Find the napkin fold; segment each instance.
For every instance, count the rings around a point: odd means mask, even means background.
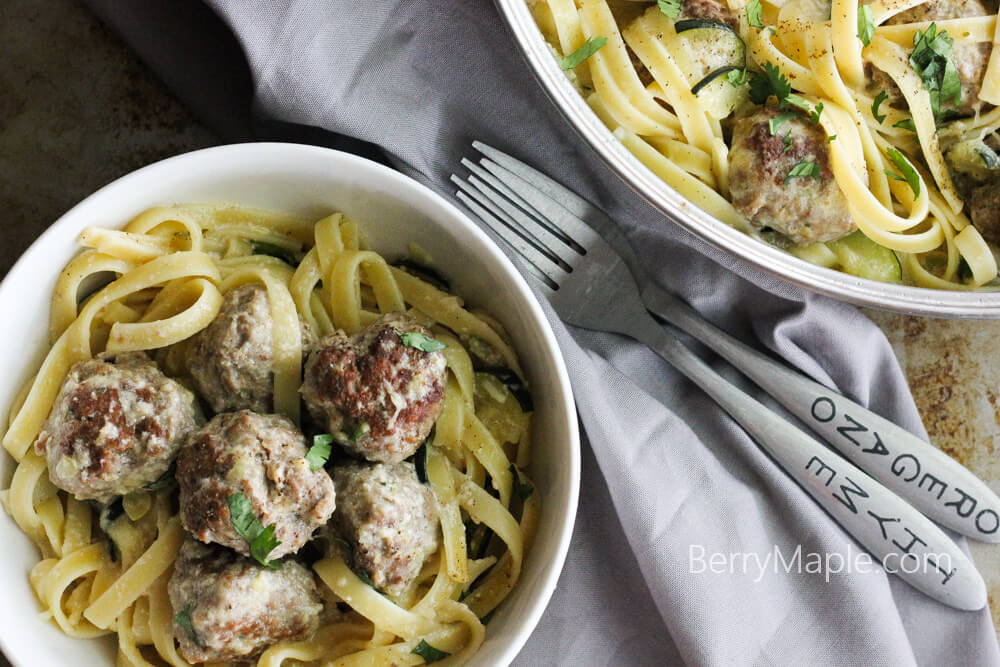
[[[570,329],[543,303],[560,342],[571,377],[585,433],[580,511],[566,567],[547,611],[517,660],[517,665],[784,664],[901,665],[912,664],[1000,664],[997,641],[988,611],[958,612],[937,603],[875,567],[871,572],[833,572],[837,558],[856,559],[861,549],[710,400],[651,351],[618,335]],[[208,125],[226,139],[283,139],[312,142],[379,157],[449,197],[454,193],[447,180],[475,138],[498,146],[556,178],[607,211],[655,285],[679,295],[709,319],[748,343],[768,351],[918,434],[927,437],[893,352],[881,332],[854,308],[788,285],[705,243],[667,220],[621,182],[578,137],[539,87],[489,0],[450,3],[422,0],[356,3],[339,0],[209,0],[207,6],[192,0],[86,0]],[[702,349],[712,366],[754,395],[759,391]],[[828,560],[820,572],[806,571],[811,553]]]

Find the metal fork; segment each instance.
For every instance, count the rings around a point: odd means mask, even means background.
[[[682,372],[712,398],[853,537],[881,561],[886,571],[897,575],[929,596],[958,609],[979,610],[986,604],[986,587],[980,574],[958,546],[922,513],[877,481],[721,377],[648,313],[647,307],[708,345],[825,436],[849,456],[859,457],[851,447],[836,441],[846,437],[855,449],[879,451],[875,445],[862,447],[859,433],[870,433],[885,449],[886,433],[899,440],[900,432],[923,448],[914,462],[934,460],[934,480],[955,479],[956,466],[963,483],[978,482],[978,498],[986,498],[984,488],[1000,507],[1000,500],[971,473],[938,450],[864,408],[785,367],[719,331],[673,297],[647,286],[642,292],[626,261],[584,221],[601,214],[592,205],[540,172],[485,144],[476,141],[472,146],[485,156],[478,164],[465,158],[461,163],[472,173],[467,179],[452,175],[460,200],[514,252],[563,320],[577,327],[626,335],[646,345]],[[890,465],[889,481],[903,475]],[[902,567],[913,559],[922,567]],[[910,478],[913,465],[901,468]],[[888,451],[877,458],[893,458]],[[847,428],[837,422],[847,418]],[[935,452],[948,461],[939,462]],[[627,244],[619,244],[628,255]]]

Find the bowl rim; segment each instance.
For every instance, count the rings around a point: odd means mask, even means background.
[[[29,268],[36,255],[43,254],[48,246],[75,233],[72,229],[79,210],[84,209],[94,199],[105,196],[153,173],[176,169],[183,164],[224,155],[235,165],[240,165],[242,154],[274,151],[325,156],[332,164],[339,161],[339,167],[356,168],[355,174],[367,171],[374,178],[426,200],[435,213],[428,216],[436,225],[458,225],[459,233],[475,241],[491,259],[511,285],[529,314],[529,325],[539,337],[545,354],[551,361],[561,398],[553,405],[559,419],[565,420],[569,458],[562,463],[568,467],[568,495],[563,500],[567,508],[566,515],[560,524],[552,557],[542,565],[544,571],[539,580],[538,591],[527,613],[521,616],[516,633],[501,651],[501,664],[509,664],[521,650],[537,626],[551,599],[564,566],[572,537],[578,507],[581,470],[579,423],[571,384],[563,356],[553,330],[536,297],[519,271],[493,240],[453,203],[426,185],[388,166],[354,154],[314,145],[285,142],[246,142],[214,146],[183,153],[160,160],[123,175],[98,189],[66,211],[31,243],[0,281],[0,300],[10,290],[15,277],[23,273],[35,273]],[[31,664],[29,655],[24,654],[22,644],[16,649],[9,639],[10,633],[0,627],[0,653],[14,665]],[[5,450],[0,450],[0,456],[11,458]],[[365,191],[365,186],[358,186],[357,191]]]
[[[972,319],[1000,319],[1000,291],[941,290],[873,281],[811,264],[753,238],[726,224],[696,206],[662,180],[630,153],[589,107],[558,65],[531,13],[526,0],[495,0],[505,21],[530,69],[554,104],[581,137],[626,184],[667,218],[724,252],[737,255],[764,273],[821,294],[857,305],[916,315]]]

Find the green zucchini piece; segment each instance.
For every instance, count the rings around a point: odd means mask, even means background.
[[[675,30],[678,34],[693,29],[717,29],[726,30],[735,34],[733,27],[724,22],[710,19],[705,19],[696,18],[692,19],[685,19],[677,21],[674,25]]]
[[[724,75],[730,71],[739,70],[744,69],[739,66],[730,65],[721,67],[711,72],[693,86],[691,90],[692,94],[696,95],[710,83],[719,77]]]
[[[898,283],[902,282],[902,268],[899,260],[893,251],[872,241],[859,230],[841,239],[826,244],[838,258],[841,270],[848,274],[877,281]]]
[[[679,53],[673,54],[687,81],[693,83],[692,90],[708,113],[718,120],[729,116],[748,96],[748,86],[734,86],[723,77],[726,72],[745,67],[746,59],[746,47],[740,36],[724,23],[699,19],[691,19],[675,23],[678,34]]]

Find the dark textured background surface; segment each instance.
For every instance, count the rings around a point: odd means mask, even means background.
[[[0,7],[0,208],[3,212],[7,243],[0,248],[0,275],[4,275],[16,259],[40,232],[78,201],[115,178],[164,157],[220,143],[220,137],[200,124],[123,44],[76,0],[4,0]],[[938,445],[967,464],[996,488],[1000,488],[1000,411],[996,398],[1000,391],[1000,362],[994,361],[1000,323],[944,322],[869,312],[889,336],[901,360],[930,435]],[[1000,616],[1000,548],[972,543],[973,553],[990,586],[994,620]],[[226,141],[244,137],[247,128],[226,128]],[[8,667],[1,655],[0,667]]]

